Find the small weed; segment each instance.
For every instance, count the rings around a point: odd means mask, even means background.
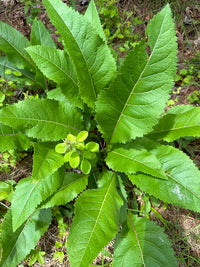
[[[41,9],[35,6],[38,4],[41,4],[41,1],[35,0],[20,0],[21,3],[24,3],[24,12],[27,16],[26,20],[27,24],[32,23],[33,21],[41,11]]]
[[[194,104],[194,103],[199,104],[200,104],[200,90],[196,90],[186,98],[189,100],[189,103]]]
[[[195,57],[194,57],[190,60],[186,60],[185,62],[185,66],[179,70],[175,76],[174,80],[177,86],[178,84],[179,88],[180,90],[181,88],[182,87],[188,87],[192,85],[196,87],[194,88],[198,88],[200,84],[200,79],[199,62],[199,58],[197,54]],[[190,104],[200,104],[200,90],[195,90],[186,98],[188,99]],[[171,102],[171,99],[169,103],[168,101],[168,105],[173,105],[174,103],[173,99]],[[172,92],[175,94],[177,94],[177,92]],[[173,104],[172,102],[173,100]]]
[[[199,82],[200,73],[199,72],[195,67],[193,64],[188,64],[190,65],[185,67],[187,68],[184,68],[180,69],[176,75],[174,80],[180,84],[182,86],[186,86],[196,84]]]
[[[177,89],[172,92],[175,96],[176,96],[174,100],[172,99],[168,100],[167,105],[168,107],[169,105],[169,107],[174,105],[178,102],[179,98],[179,94],[180,94],[181,87],[178,87]]]
[[[17,163],[19,160],[19,159],[23,158],[28,154],[24,152],[20,152],[12,149],[7,151],[6,151],[0,154],[0,172],[2,172],[9,173],[13,167],[16,167]]]
[[[5,181],[1,181],[0,184],[0,201],[5,200],[5,199],[9,201],[11,200],[14,189],[14,187],[16,184],[14,180],[9,180]]]
[[[14,96],[14,89],[16,89],[16,84],[12,81],[8,81],[7,79],[1,78],[0,79],[0,107],[1,107],[6,103],[10,102],[11,98],[10,97]]]
[[[71,211],[70,213],[67,206],[70,206],[68,205],[67,204],[65,208],[60,206],[61,207],[54,207],[53,212],[54,217],[57,219],[58,227],[59,232],[57,238],[59,239],[55,241],[55,245],[56,251],[54,252],[53,259],[58,261],[61,263],[63,262],[66,252],[67,241],[66,240],[67,233],[66,230],[68,227],[68,223],[64,221],[64,219],[66,216],[67,214],[70,218],[72,215]]]
[[[135,27],[143,22],[138,17],[134,17],[134,11],[119,10],[118,5],[118,0],[111,0],[107,1],[97,0],[96,3],[98,7],[100,17],[108,43],[110,46],[114,47],[113,52],[116,58],[119,52],[124,52],[125,54],[132,48],[136,45],[141,37],[138,33],[134,32]]]
[[[25,261],[28,262],[28,265],[31,266],[37,262],[38,261],[40,265],[42,265],[43,267],[44,263],[44,258],[45,252],[43,251],[41,251],[41,247],[39,247],[39,248],[31,250],[30,254],[26,257]]]

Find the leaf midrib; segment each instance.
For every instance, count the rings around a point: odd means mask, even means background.
[[[19,133],[12,133],[8,134],[0,134],[0,138],[2,135],[3,137],[8,136],[12,136],[23,135],[25,134]]]
[[[140,162],[140,161],[129,157],[125,155],[119,153],[115,151],[111,151],[111,153],[114,153],[128,159],[136,162],[147,167],[148,168],[149,168],[155,171],[159,171],[159,169],[154,169],[147,165],[143,162]]]
[[[41,35],[40,27],[38,21],[37,22],[38,25],[37,26],[39,32],[39,36],[41,45],[42,45],[42,33]]]
[[[49,123],[61,126],[68,128],[75,129],[73,130],[79,131],[81,130],[74,127],[61,123],[55,122],[55,121],[36,119],[31,118],[27,117],[28,118],[17,118],[17,120],[24,120],[35,121],[40,122]],[[15,119],[16,121],[16,117],[10,117],[12,116],[8,117],[9,116],[5,117],[1,117],[0,120],[3,119]],[[36,126],[37,125],[32,125],[32,128]],[[11,125],[7,124],[5,124],[9,126]],[[27,130],[31,130],[29,129],[31,128],[27,129]],[[3,121],[2,123],[4,124]]]
[[[55,195],[59,192],[64,191],[69,187],[74,184],[75,184],[81,180],[85,179],[88,175],[85,175],[77,179],[72,181],[68,184],[64,186],[61,186],[57,191],[56,193],[55,191]]]
[[[193,127],[199,127],[200,125],[200,124],[195,124],[195,125],[181,126],[183,127],[173,128],[165,129],[157,131],[154,131],[149,134],[163,133],[173,131],[185,129]]]
[[[110,184],[108,188],[102,203],[98,214],[94,225],[93,228],[90,233],[90,236],[86,245],[85,246],[84,252],[82,254],[81,261],[79,262],[82,262],[82,259],[84,258],[87,248],[88,250],[88,245],[93,235],[93,234],[95,231],[96,226],[98,221],[103,209],[104,203],[106,202],[107,196],[109,193],[111,186],[112,188],[113,179],[115,179],[115,174],[114,174],[110,182]]]
[[[40,163],[40,167],[38,168],[37,166],[37,169],[36,174],[33,174],[32,176],[36,181],[38,179],[37,175],[38,177],[38,173],[40,173],[40,169],[41,170],[44,163],[48,158],[47,158],[50,151],[51,150],[53,149],[49,148],[47,149],[49,150],[45,151],[45,154],[47,155],[42,155],[43,157],[42,161]],[[34,172],[34,170],[32,171]]]
[[[128,213],[128,217],[132,227],[134,233],[137,241],[140,252],[141,257],[143,265],[145,266],[143,267],[146,267],[146,265],[144,261],[144,258],[142,250],[140,243],[140,241],[135,228],[129,212]]]
[[[23,213],[23,211],[25,207],[26,206],[28,201],[30,198],[30,197],[33,193],[36,187],[38,186],[39,182],[41,182],[41,180],[39,180],[39,181],[35,183],[35,184],[32,188],[28,195],[27,196],[26,201],[25,199],[24,204],[22,208],[20,213],[18,215],[18,221],[16,218],[17,222],[18,228],[19,226],[19,221]]]
[[[20,132],[15,132],[14,129],[10,128],[12,129],[12,133],[4,133],[4,132],[1,127],[0,130],[1,132],[0,137],[3,136],[3,137],[6,136],[10,136],[21,135],[25,135]]]

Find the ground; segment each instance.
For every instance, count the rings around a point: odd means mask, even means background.
[[[168,108],[174,105],[181,104],[189,104],[188,96],[194,92],[200,90],[200,77],[196,76],[200,68],[200,55],[199,51],[200,45],[200,5],[197,0],[192,1],[181,0],[177,1],[170,1],[175,18],[177,35],[178,49],[178,69],[189,69],[193,66],[192,76],[193,80],[188,83],[183,81],[188,75],[184,75],[179,79],[175,83]],[[159,206],[154,208],[161,214],[164,220],[159,220],[152,212],[151,218],[166,228],[166,232],[171,240],[176,254],[179,260],[179,266],[200,266],[200,214],[169,205],[165,209],[162,202]],[[0,20],[8,23],[24,34],[29,39],[31,27],[31,23],[27,23],[26,17],[30,15],[31,8],[26,15],[24,12],[24,1],[14,0],[8,0],[6,1],[1,1],[0,10]],[[117,5],[120,12],[134,10],[134,15],[143,21],[136,26],[135,30],[139,35],[144,36],[144,30],[149,19],[163,6],[166,1],[160,1],[120,0]],[[56,250],[55,243],[56,240],[64,244],[68,232],[66,231],[64,236],[58,238],[58,230],[56,221],[53,221],[47,233],[40,240],[39,244],[46,253],[44,266],[67,266],[67,257],[65,249],[63,249],[64,255],[64,260],[61,264],[58,260],[53,259],[53,255]],[[16,182],[25,177],[28,177],[31,173],[32,159],[31,155],[27,155],[22,159],[20,159],[10,173],[0,173],[0,179],[5,180],[10,176],[14,177]],[[200,144],[199,140],[182,140],[175,145],[180,148],[190,156],[200,169]],[[57,41],[57,36],[54,28],[49,21],[47,14],[42,4],[38,2],[35,6],[41,10],[38,14],[39,19],[43,21],[46,26],[51,32],[52,38]],[[83,13],[88,5],[88,0],[76,0],[76,9]],[[94,264],[102,265],[102,253],[94,262]],[[113,248],[112,242],[108,245],[107,250],[112,254]],[[110,258],[105,256],[104,264],[109,263]],[[113,45],[116,49],[119,40],[116,39]],[[193,105],[199,105],[199,101],[193,101]],[[141,204],[143,200],[138,197],[138,202]],[[62,1],[69,5],[71,1]],[[71,219],[69,219],[66,224],[70,225]],[[33,266],[42,266],[37,263]],[[23,265],[28,266],[24,261]]]

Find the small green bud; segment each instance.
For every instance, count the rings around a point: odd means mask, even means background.
[[[6,69],[5,72],[5,74],[12,74],[12,71],[10,69]]]
[[[14,83],[9,86],[14,89],[16,88],[16,84]]]
[[[13,83],[14,85],[13,81],[8,81],[8,85],[12,87]]]
[[[69,135],[68,133],[67,138],[70,142],[76,142],[76,137],[74,135],[70,134]]]
[[[85,148],[85,147],[84,143],[80,142],[81,143],[75,143],[74,146],[79,150],[84,150]]]
[[[182,69],[179,71],[180,75],[186,76],[188,72],[187,69]]]
[[[88,136],[88,132],[86,131],[80,131],[82,132],[78,132],[80,133],[78,134],[76,139],[77,139],[78,142],[82,142],[86,140]]]
[[[56,241],[55,244],[56,249],[57,248],[61,248],[62,246],[62,244],[60,242]]]
[[[22,73],[18,71],[14,71],[13,74],[18,77],[22,76]]]
[[[65,153],[67,148],[65,143],[60,143],[56,145],[55,150],[57,153],[61,154]]]

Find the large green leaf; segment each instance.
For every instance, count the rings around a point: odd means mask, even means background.
[[[19,69],[12,64],[12,63],[8,61],[8,59],[4,56],[5,57],[0,57],[0,74],[2,78],[5,78],[11,81],[15,81],[18,83],[25,85],[31,85],[35,83],[37,83],[32,72],[25,70]],[[21,76],[17,76],[13,74],[6,74],[5,71],[9,69],[13,72],[17,71],[17,72],[21,73]]]
[[[164,170],[167,174],[168,180],[155,179],[153,176],[143,174],[129,175],[129,177],[132,183],[135,184],[144,191],[151,195],[152,195],[166,202],[199,212],[200,210],[200,172],[189,157],[185,154],[174,147],[161,145],[163,146],[158,146],[150,152],[154,153],[161,163]]]
[[[59,154],[55,151],[55,144],[47,143],[34,143],[34,150],[33,163],[33,167],[32,176],[33,180],[40,180],[52,174],[61,167],[64,163],[64,159],[63,155]]]
[[[145,218],[139,218],[129,213],[127,219],[127,229],[124,229],[122,233],[118,236],[117,245],[114,252],[113,267],[136,267],[140,266],[147,267],[158,267],[162,266],[173,267],[177,266],[176,257],[175,259],[173,248],[172,250],[171,245],[163,229],[158,226],[153,222],[150,221]]]
[[[152,132],[149,136],[152,138],[157,139],[162,139],[169,142],[185,136],[193,136],[195,137],[200,136],[200,109],[199,107],[187,106],[183,105],[181,106],[177,106],[172,108],[168,110],[164,116],[160,119],[158,123],[154,128]]]
[[[101,93],[98,99],[96,107],[97,113],[97,120],[99,124],[99,128],[106,140],[112,143],[119,142],[125,142],[129,140],[143,135],[151,131],[163,109],[169,96],[169,93],[172,86],[176,63],[176,41],[174,25],[169,5],[168,5],[152,19],[147,28],[146,33],[148,37],[148,44],[152,53],[148,56],[145,49],[147,44],[143,41],[131,51],[120,68],[119,73],[110,88]]]
[[[79,90],[77,76],[73,63],[68,56],[65,51],[55,49],[50,47],[42,46],[35,46],[33,47],[29,47],[27,50],[40,70],[43,72],[46,77],[56,82],[68,100],[73,104],[79,107],[83,108],[83,103],[79,96]]]
[[[119,196],[116,187],[115,180],[116,174],[113,174],[108,181],[104,184],[102,188],[85,191],[78,199],[75,205],[75,216],[73,221],[68,239],[68,253],[70,265],[72,267],[83,267],[88,266],[101,250],[108,242],[114,238],[116,233],[118,229],[119,215],[119,210],[123,203],[122,199]]]
[[[59,171],[50,176],[44,178],[44,179],[34,182],[32,181],[32,177],[27,178],[23,179],[17,184],[16,189],[13,196],[11,208],[13,219],[12,223],[13,231],[16,231],[27,219],[34,211],[39,204],[50,196],[61,186],[63,179],[63,172]]]
[[[54,141],[66,138],[67,134],[70,132],[76,134],[83,129],[82,122],[82,116],[80,112],[76,108],[72,107],[69,103],[59,102],[54,100],[44,99],[31,99],[33,100],[28,100],[0,109],[0,122],[11,127],[15,128],[30,137],[41,139],[45,141]]]
[[[26,150],[30,147],[30,140],[28,137],[21,133],[15,130],[8,126],[1,124],[0,125],[0,151],[3,152],[10,149]]]
[[[30,43],[32,45],[42,45],[50,47],[56,48],[56,46],[48,31],[45,27],[43,23],[39,20],[36,17],[31,28]]]
[[[88,176],[86,175],[71,172],[67,172],[64,177],[62,185],[57,190],[51,197],[46,200],[42,206],[42,208],[47,208],[52,207],[56,205],[64,205],[69,202],[71,201],[80,193],[86,188],[88,180]]]
[[[84,15],[85,18],[90,22],[92,26],[97,32],[104,41],[106,41],[106,38],[104,33],[103,28],[101,24],[100,20],[96,7],[94,0],[91,0],[87,9]]]
[[[2,233],[1,237],[3,250],[2,258],[0,264],[1,267],[16,267],[30,252],[35,246],[40,238],[48,228],[51,221],[51,209],[45,209],[43,210],[37,211],[29,217],[26,221],[17,231],[13,232],[12,225],[12,221],[11,210],[8,211],[3,222],[2,227]]]
[[[106,160],[107,165],[113,170],[132,174],[139,172],[143,172],[147,174],[165,179],[167,179],[166,174],[165,174],[159,161],[154,154],[151,153],[144,149],[138,149],[134,148],[134,143],[135,142],[124,145],[120,145],[114,146],[112,150],[108,153]]]
[[[112,78],[115,73],[116,65],[109,49],[105,43],[93,28],[90,23],[84,16],[79,14],[65,4],[60,0],[43,0],[44,4],[46,8],[52,23],[53,23],[58,30],[65,44],[65,48],[73,61],[77,71],[78,81],[79,79],[80,93],[81,97],[87,105],[94,108],[95,102],[100,91]]]
[[[6,55],[9,61],[19,68],[26,68],[32,70],[34,70],[34,66],[28,54],[25,49],[25,48],[29,46],[29,42],[27,38],[21,33],[7,24],[2,22],[0,22],[0,50],[2,50]]]

